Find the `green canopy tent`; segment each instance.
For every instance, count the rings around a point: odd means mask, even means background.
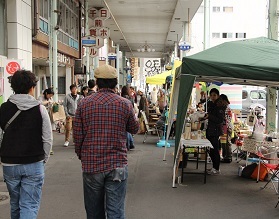
[[[229,84],[237,84],[263,86],[278,87],[279,85],[279,42],[263,37],[258,38],[241,40],[239,41],[227,42],[191,56],[183,58],[180,71],[175,74],[176,80],[180,80],[180,85],[178,91],[177,118],[176,123],[175,153],[176,155],[179,147],[182,130],[183,130],[186,113],[193,85],[195,81],[214,82],[221,82]],[[173,175],[173,186],[174,186],[176,163],[177,165],[177,158],[176,156]],[[173,112],[175,109],[171,109]]]

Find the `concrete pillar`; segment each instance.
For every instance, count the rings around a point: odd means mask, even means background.
[[[70,88],[69,90],[71,83],[72,85],[72,69],[70,67],[66,67],[66,95],[70,93]]]
[[[273,98],[276,97],[276,93],[278,94],[275,89],[276,88],[267,88],[267,94],[266,115],[266,129],[268,132],[272,131],[276,131],[276,123],[277,122],[277,129],[279,132],[279,117],[276,122],[276,100],[276,99]],[[277,0],[269,0],[269,19],[268,24],[269,22],[268,29],[268,38],[276,40],[278,40],[278,18],[277,13],[279,5],[279,1]],[[277,100],[278,101],[277,106],[279,110],[278,102],[279,104],[279,100]]]
[[[32,70],[32,40],[31,11],[31,0],[10,0],[6,1],[7,7],[7,27],[8,57],[10,59],[18,59],[22,60],[22,67],[28,70]]]

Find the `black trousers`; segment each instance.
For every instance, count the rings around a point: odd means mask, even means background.
[[[216,168],[214,169],[219,170],[220,162],[219,145],[219,136],[207,136],[208,141],[209,140],[213,147],[213,150],[211,147],[209,154],[211,158],[213,164],[213,168]]]

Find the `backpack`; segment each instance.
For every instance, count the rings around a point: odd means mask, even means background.
[[[266,167],[261,163],[260,164],[259,179],[260,181],[264,181],[268,176],[268,171]],[[252,179],[257,179],[258,173],[258,165],[257,165],[253,172],[251,176]]]
[[[253,163],[249,165],[247,165],[242,171],[241,177],[242,175],[242,177],[251,179],[251,176],[258,165],[257,163]]]

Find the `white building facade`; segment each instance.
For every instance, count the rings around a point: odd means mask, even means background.
[[[210,38],[208,47],[212,47],[228,41],[241,40],[241,39],[250,38],[262,37],[263,36],[267,37],[268,6],[268,1],[264,0],[210,0]],[[192,48],[187,54],[187,56],[197,53],[203,50],[204,32],[204,4],[202,4],[195,15],[191,23],[190,28],[190,40],[188,36],[187,38]]]

